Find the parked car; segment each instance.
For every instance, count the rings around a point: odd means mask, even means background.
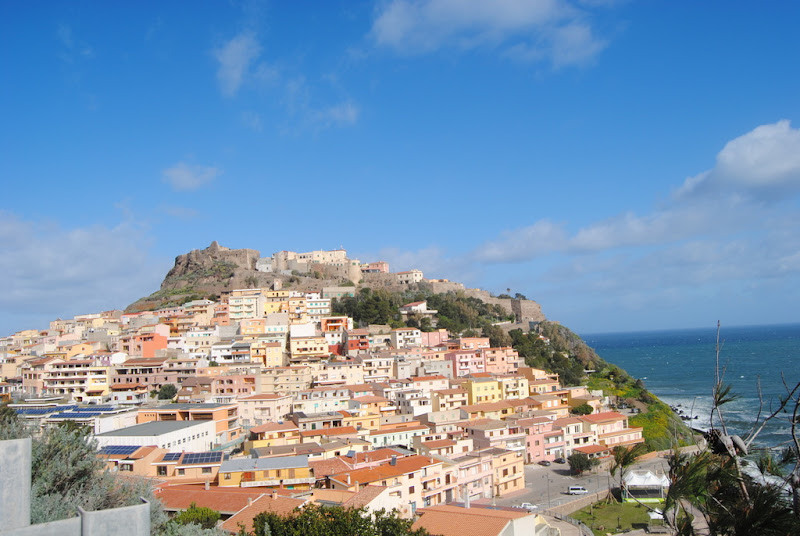
[[[567,494],[572,495],[577,495],[586,494],[589,492],[588,491],[585,487],[581,486],[570,486],[568,489]]]
[[[542,460],[538,462],[539,465],[546,466],[550,466],[551,464],[552,463],[546,460]]]
[[[556,458],[554,461],[555,463],[562,464],[566,463],[566,460],[563,458]]]
[[[537,505],[527,502],[522,502],[518,507],[526,510],[530,512],[535,510],[538,508]]]

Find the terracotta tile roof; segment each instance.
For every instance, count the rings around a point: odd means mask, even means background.
[[[141,447],[129,456],[129,459],[140,459],[145,457],[154,451],[159,448],[156,446],[145,446]]]
[[[355,457],[355,463],[360,464],[391,459],[392,456],[402,457],[403,455],[396,450],[391,448],[381,448],[376,450],[372,450],[365,452],[356,452]],[[347,457],[346,461],[350,459]]]
[[[111,390],[115,391],[124,390],[140,389],[144,389],[148,387],[140,383],[120,383],[111,385]]]
[[[335,503],[340,505],[356,495],[356,493],[348,490],[325,489],[319,488],[321,489],[314,489],[310,500],[315,503]]]
[[[574,417],[567,417],[563,418],[557,419],[553,422],[554,426],[566,426],[570,424],[577,424],[583,422],[581,419]]]
[[[234,533],[238,533],[240,528],[240,524],[244,526],[247,532],[253,532],[253,520],[256,515],[263,512],[272,512],[283,516],[291,514],[295,508],[301,507],[306,501],[302,499],[297,499],[270,494],[261,496],[250,505],[243,508],[227,520],[221,526],[223,530]]]
[[[303,437],[330,436],[351,435],[358,435],[358,430],[352,426],[343,426],[341,427],[331,427],[314,430],[301,431],[300,434]]]
[[[388,399],[384,397],[375,395],[364,395],[357,397],[353,398],[353,400],[362,403],[386,402],[388,402]]]
[[[325,477],[331,475],[348,471],[353,467],[340,458],[336,457],[327,460],[309,461],[309,467],[313,468],[313,473],[316,478]]]
[[[299,428],[295,424],[291,423],[267,423],[250,428],[249,432],[256,433],[268,432],[285,431],[290,431],[294,430],[299,431]]]
[[[576,446],[574,450],[588,454],[594,454],[602,452],[607,452],[610,450],[609,447],[601,445],[588,445],[584,446],[577,447]]]
[[[412,472],[417,471],[427,466],[434,465],[428,457],[416,455],[397,459],[396,465],[386,464],[370,468],[359,469],[340,473],[331,476],[336,480],[343,483],[347,482],[347,476],[350,475],[350,482],[354,485],[356,481],[362,484],[367,484],[378,481],[391,479]]]
[[[582,417],[583,420],[587,420],[596,423],[614,421],[620,420],[624,420],[627,418],[625,416],[617,412],[612,411],[603,412],[587,415]]]
[[[166,510],[175,511],[188,509],[193,501],[199,507],[208,507],[227,515],[231,515],[241,510],[264,494],[263,490],[257,491],[239,492],[223,491],[216,487],[206,490],[199,486],[195,486],[195,489],[184,489],[190,486],[182,486],[178,488],[166,487],[156,492],[156,496],[162,503]]]
[[[436,449],[444,447],[457,445],[455,441],[448,439],[443,439],[441,440],[436,440],[426,441],[421,444],[426,447],[432,449]]]
[[[266,394],[258,394],[250,396],[241,397],[237,400],[241,401],[262,400],[274,400],[278,399],[285,398],[290,395]]]
[[[422,509],[416,512],[422,516],[412,525],[412,531],[423,527],[431,534],[443,536],[462,536],[466,534],[473,536],[497,536],[502,533],[511,520],[533,515],[523,511],[516,512],[478,508],[469,509],[444,505],[439,505]]]
[[[355,495],[351,497],[342,504],[343,507],[348,508],[359,508],[367,505],[381,494],[384,490],[388,489],[384,486],[368,485],[360,489]]]
[[[420,381],[427,381],[446,380],[447,378],[443,376],[439,375],[431,375],[429,376],[423,376],[411,377],[411,380],[415,382]]]

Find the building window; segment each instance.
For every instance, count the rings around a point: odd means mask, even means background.
[[[160,476],[167,476],[167,467],[165,466],[157,466],[157,475]]]
[[[208,474],[212,473],[212,468],[210,467],[203,467],[202,469],[202,473],[204,474]]]
[[[177,470],[177,474],[180,476],[185,476],[185,469],[181,468]]]

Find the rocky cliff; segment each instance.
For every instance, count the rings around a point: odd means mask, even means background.
[[[153,310],[182,304],[192,300],[207,298],[216,300],[222,292],[243,288],[271,288],[276,280],[280,280],[280,287],[303,291],[321,291],[323,287],[343,284],[348,279],[318,272],[315,277],[296,274],[291,276],[261,272],[254,269],[261,253],[253,249],[232,249],[221,246],[215,240],[209,247],[177,256],[173,267],[167,274],[158,291],[127,306],[126,312]],[[393,277],[373,281],[366,276],[361,284],[375,290],[379,288],[391,292],[401,292],[423,290],[434,293],[461,292],[493,305],[499,305],[509,314],[514,314],[518,322],[504,327],[508,330],[519,327],[527,331],[529,323],[546,320],[538,303],[528,300],[498,298],[481,289],[465,289],[461,283],[433,281],[410,285],[402,285],[394,282]],[[381,276],[389,274],[374,274]]]
[[[176,257],[174,266],[167,274],[158,291],[128,306],[128,312],[154,309],[181,304],[194,299],[215,298],[223,291],[251,286],[269,286],[275,277],[255,271],[255,265],[260,256],[259,251],[251,249],[232,249],[221,246],[215,241],[207,249],[193,251]]]

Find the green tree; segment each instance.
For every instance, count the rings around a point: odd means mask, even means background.
[[[579,452],[573,452],[567,459],[572,473],[578,475],[579,475],[595,466],[599,463],[596,459],[590,459],[586,454]]]
[[[578,415],[588,415],[593,413],[594,409],[588,403],[584,403],[571,409],[571,413]]]
[[[337,506],[331,507],[309,504],[287,516],[283,516],[269,512],[260,513],[254,518],[252,534],[259,535],[267,533],[273,536],[349,536],[353,535],[366,536],[427,536],[427,532],[423,529],[411,530],[412,521],[398,517],[396,512],[387,512],[383,510],[371,514],[364,508],[344,508]]]
[[[187,509],[181,512],[173,518],[174,522],[185,525],[195,524],[207,529],[213,528],[220,519],[221,513],[208,507],[198,507],[193,501]]]
[[[503,329],[498,326],[490,324],[486,324],[482,329],[483,337],[489,337],[491,347],[508,347],[512,345],[512,339]]]
[[[157,396],[159,400],[171,400],[176,396],[178,391],[177,387],[173,384],[165,384],[160,387]]]
[[[640,443],[631,447],[619,446],[615,447],[612,451],[613,459],[612,464],[609,471],[612,477],[619,471],[619,485],[620,495],[622,492],[622,482],[624,474],[626,468],[634,463],[639,455],[640,455],[644,452],[645,448],[644,444]]]

